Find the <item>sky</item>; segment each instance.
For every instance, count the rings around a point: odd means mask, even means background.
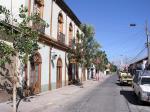
[[[115,63],[119,63],[121,59],[125,64],[125,59],[127,63],[130,63],[143,57],[146,56],[146,52],[145,45],[146,41],[145,26],[146,19],[149,22],[148,25],[150,29],[150,0],[65,0],[65,1],[82,23],[84,23],[89,24],[93,26],[95,30],[95,37],[102,47],[101,49],[106,51],[106,53],[110,61]],[[136,24],[136,26],[134,27],[130,27],[130,24]]]

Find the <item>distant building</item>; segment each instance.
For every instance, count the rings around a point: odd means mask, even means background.
[[[135,62],[130,64],[128,68],[128,70],[132,73],[137,69],[143,70],[147,68],[147,63],[148,57],[146,57],[144,58],[139,60]]]

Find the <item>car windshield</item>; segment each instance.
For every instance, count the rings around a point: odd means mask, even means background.
[[[142,85],[146,84],[150,84],[150,78],[143,78],[142,77],[141,82]]]

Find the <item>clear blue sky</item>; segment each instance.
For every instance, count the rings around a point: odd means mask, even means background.
[[[150,26],[150,0],[65,0],[66,2],[81,21],[83,23],[85,23],[93,25],[95,29],[96,35],[95,34],[96,39],[102,46],[102,50],[105,50],[107,54],[109,59],[112,61],[116,61],[126,57],[131,59],[132,58],[136,56],[144,47],[145,41],[146,43],[145,26],[145,20],[147,19],[149,22],[149,28]],[[134,27],[129,27],[130,22],[131,23],[134,23],[138,26]],[[140,54],[142,55],[141,58],[144,54],[144,53]]]

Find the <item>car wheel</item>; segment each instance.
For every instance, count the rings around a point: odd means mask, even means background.
[[[120,80],[120,86],[124,85],[123,84],[122,80],[121,82]]]
[[[133,92],[133,96],[137,97],[135,96],[137,96],[134,90]]]

